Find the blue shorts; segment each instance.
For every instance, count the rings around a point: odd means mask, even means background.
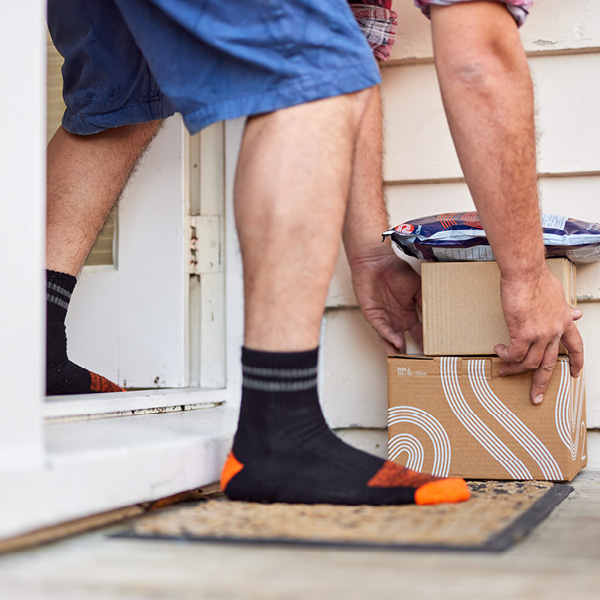
[[[63,70],[63,93],[67,109],[63,118],[63,127],[74,134],[92,134],[109,128],[159,119],[180,111],[190,132],[195,133],[214,121],[269,112],[286,107],[364,89],[380,82],[378,66],[345,0],[48,0],[48,24],[55,46],[65,59]]]

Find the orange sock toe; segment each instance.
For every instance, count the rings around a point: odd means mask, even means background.
[[[418,488],[415,493],[415,503],[418,505],[433,505],[443,503],[455,503],[465,501],[470,498],[470,491],[465,481],[459,478],[449,478],[430,482],[423,485]]]
[[[104,377],[95,373],[90,371],[90,391],[98,393],[117,392],[124,392],[125,390]]]

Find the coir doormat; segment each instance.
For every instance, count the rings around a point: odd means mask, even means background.
[[[434,506],[349,506],[264,504],[229,501],[221,495],[190,505],[171,507],[138,519],[127,531],[116,533],[116,537],[261,544],[273,544],[391,550],[474,551],[503,551],[522,539],[538,524],[573,490],[571,486],[546,482],[510,482],[483,481],[469,483],[473,497],[467,502]]]

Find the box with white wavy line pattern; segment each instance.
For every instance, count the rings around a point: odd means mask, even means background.
[[[496,479],[569,481],[587,464],[585,393],[584,375],[576,379],[570,376],[568,356],[560,356],[542,404],[535,407],[528,399],[532,373],[502,377],[497,374],[502,360],[491,356],[468,357],[445,356],[441,357],[388,356],[388,457],[410,468],[442,476],[457,476],[476,479]]]

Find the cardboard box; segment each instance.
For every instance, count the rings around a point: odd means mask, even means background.
[[[585,393],[583,375],[577,379],[570,377],[568,357],[560,356],[542,405],[535,406],[528,400],[532,373],[503,377],[497,375],[501,360],[494,357],[442,357],[388,356],[389,407],[388,412],[389,458],[410,468],[440,476],[458,476],[473,479],[497,479],[569,481],[587,464]]]
[[[500,299],[500,274],[496,262],[451,262],[447,263],[422,263],[422,280],[424,353],[435,356],[494,355],[493,348],[498,343],[509,344],[509,333],[503,317]],[[548,259],[547,263],[552,273],[556,275],[564,287],[566,299],[572,306],[576,306],[575,266],[566,259]]]

